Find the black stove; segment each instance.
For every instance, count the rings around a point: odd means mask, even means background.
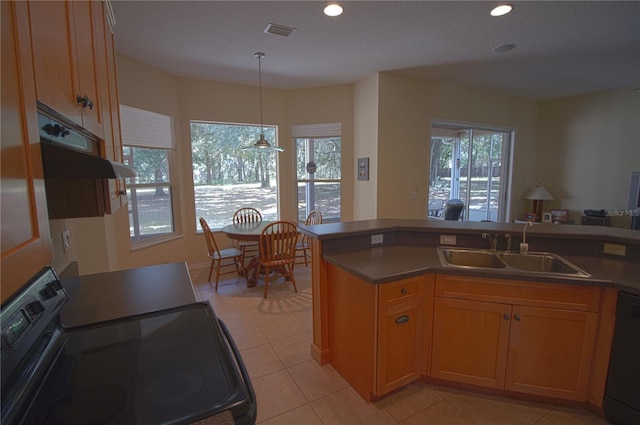
[[[256,402],[248,375],[231,337],[223,323],[219,321],[208,303],[199,303],[68,329],[60,324],[59,311],[68,296],[52,270],[48,267],[2,308],[2,423],[7,425],[20,424],[74,425],[123,424],[186,424],[230,410],[237,424],[255,424]]]

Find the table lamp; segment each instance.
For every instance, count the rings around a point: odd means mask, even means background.
[[[530,191],[529,191],[525,197],[525,199],[533,200],[533,211],[536,215],[536,221],[540,221],[542,215],[543,203],[544,200],[553,200],[553,197],[544,186],[539,183]]]

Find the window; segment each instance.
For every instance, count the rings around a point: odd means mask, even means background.
[[[127,191],[129,210],[130,236],[133,243],[174,234],[173,193],[173,182],[170,170],[174,143],[173,123],[172,117],[121,105],[123,148],[125,163],[136,168],[138,176],[127,179]]]
[[[235,210],[244,206],[250,206],[259,210],[264,220],[278,220],[277,187],[277,153],[272,150],[241,149],[253,145],[260,137],[260,126],[258,125],[191,121],[192,160],[196,218],[196,229],[199,229],[198,218],[204,217],[212,229],[218,229],[230,223]],[[273,145],[277,145],[277,129],[273,126],[264,126],[264,137]]]
[[[308,214],[313,210],[319,210],[323,215],[323,221],[339,221],[341,216],[341,123],[332,124],[305,125],[293,127],[292,134],[295,140],[297,172],[297,198],[298,220],[304,222]]]
[[[464,204],[463,221],[504,221],[506,214],[506,191],[510,176],[508,165],[511,140],[511,131],[451,124],[433,124],[431,131],[431,153],[428,215],[432,218],[441,218],[443,205],[450,199],[461,199]]]

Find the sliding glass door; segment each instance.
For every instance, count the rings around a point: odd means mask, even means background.
[[[433,124],[431,134],[431,147],[428,215],[432,218],[442,218],[442,209],[449,199],[459,199],[463,201],[465,208],[461,219],[465,221],[504,221],[506,210],[505,198],[507,185],[510,178],[509,169],[509,150],[511,143],[511,131],[449,124]]]

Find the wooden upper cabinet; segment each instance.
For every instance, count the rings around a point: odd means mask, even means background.
[[[96,58],[97,35],[93,26],[91,1],[29,1],[29,16],[34,63],[37,99],[88,130],[100,138],[104,137],[98,81]]]
[[[104,133],[104,138],[101,148],[101,154],[104,158],[123,163],[122,143],[120,126],[119,103],[117,88],[117,82],[114,38],[110,26],[107,21],[107,10],[104,2],[91,2],[93,27],[96,35],[96,52],[98,84],[100,92],[102,118]],[[108,195],[107,212],[111,214],[127,203],[126,195],[124,191],[124,179],[109,179],[104,181],[105,191]]]
[[[2,224],[1,229],[1,282],[0,293],[3,302],[31,277],[51,261],[47,210],[40,152],[32,58],[30,48],[29,17],[26,3],[1,1],[0,5],[2,54],[1,83],[2,87],[1,102],[2,117],[1,136],[1,203]]]

